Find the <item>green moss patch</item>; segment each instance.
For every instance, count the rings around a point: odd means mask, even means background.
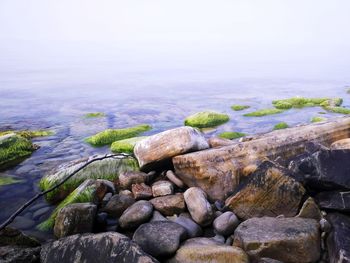
[[[269,109],[264,109],[253,112],[252,112],[245,114],[244,115],[244,116],[249,117],[260,117],[269,115],[278,114],[283,112],[285,111],[281,109],[271,108]]]
[[[0,136],[8,134],[14,133],[27,139],[31,139],[37,137],[39,137],[50,136],[54,134],[54,132],[47,130],[36,130],[32,131],[28,130],[17,131],[11,130],[7,130],[9,131],[4,131],[0,132]]]
[[[311,120],[312,123],[321,122],[328,120],[326,119],[328,118],[320,117],[313,117]]]
[[[88,113],[83,116],[86,118],[98,118],[107,116],[104,114],[106,113],[98,112],[94,112],[92,113]]]
[[[231,109],[235,111],[240,111],[250,108],[250,106],[246,105],[233,105],[232,104]]]
[[[0,186],[13,184],[18,183],[23,181],[12,177],[6,176],[0,176]]]
[[[86,139],[87,140],[85,141],[94,146],[100,146],[109,145],[116,141],[130,138],[138,136],[144,132],[151,130],[151,126],[146,124],[142,124],[140,125],[128,128],[120,129],[108,129],[104,131],[90,137]]]
[[[135,137],[127,139],[116,141],[112,143],[111,147],[111,151],[115,153],[133,153],[133,150],[136,143],[148,137],[146,136],[142,136],[138,137]]]
[[[339,106],[342,104],[343,100],[340,98],[313,98],[297,97],[293,97],[293,98],[278,100],[273,101],[272,104],[273,104],[275,108],[280,109],[285,109],[283,110],[294,108],[312,107],[317,106],[323,106],[321,107],[330,106]]]
[[[229,121],[229,116],[226,114],[219,113],[206,111],[207,112],[200,112],[192,115],[186,118],[184,122],[185,126],[188,126],[200,128],[206,128],[215,127],[219,125],[223,124]]]
[[[281,123],[276,124],[273,129],[273,130],[277,130],[284,129],[288,128],[290,126],[288,124],[284,122],[279,122]]]
[[[246,136],[246,134],[245,133],[237,132],[223,132],[219,134],[218,137],[226,139],[231,139],[229,140],[240,138]]]
[[[330,112],[344,114],[350,114],[350,110],[349,108],[341,107],[324,107],[324,109]]]

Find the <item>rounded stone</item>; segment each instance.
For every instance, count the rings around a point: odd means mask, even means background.
[[[173,194],[174,190],[173,184],[171,182],[163,180],[155,182],[152,186],[152,193],[154,197],[170,195]]]
[[[231,235],[239,224],[240,222],[236,215],[232,212],[228,211],[229,212],[226,212],[216,218],[213,223],[213,226],[216,232],[224,236],[228,236]]]
[[[112,216],[117,217],[118,217],[129,207],[133,204],[135,203],[135,199],[132,197],[128,195],[117,194],[117,195],[112,196],[111,198],[103,209],[100,210],[104,212],[105,212]]]
[[[170,170],[166,172],[166,177],[173,183],[178,187],[181,188],[185,187],[184,186],[184,184],[181,179],[178,178],[173,171]]]
[[[123,213],[119,219],[119,224],[121,228],[126,229],[130,229],[138,227],[141,224],[146,222],[151,218],[153,210],[153,206],[150,202],[142,200],[135,203],[123,212]]]
[[[185,228],[189,237],[192,238],[197,237],[202,235],[203,231],[201,227],[191,219],[180,215],[180,216],[175,218],[174,222],[180,225]]]

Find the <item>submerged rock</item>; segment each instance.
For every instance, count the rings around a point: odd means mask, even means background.
[[[119,223],[121,227],[122,228],[127,229],[131,229],[136,228],[141,224],[146,222],[149,221],[152,216],[153,209],[153,205],[148,201],[147,201],[142,200],[135,203],[123,212],[123,213],[119,219]]]
[[[234,234],[234,245],[240,247],[246,251],[251,258],[258,259],[262,257],[267,257],[285,262],[297,263],[316,262],[320,257],[320,236],[319,225],[317,221],[313,219],[295,218],[281,218],[264,217],[249,219],[239,225]]]
[[[226,114],[219,113],[215,112],[211,112],[205,111],[207,112],[200,112],[192,115],[186,118],[184,122],[185,126],[190,126],[200,128],[209,128],[214,127],[220,125],[229,121],[229,116]]]
[[[197,151],[209,148],[209,146],[206,140],[202,134],[197,130],[193,128],[189,127],[181,127],[169,130],[168,130],[149,137],[135,144],[134,153],[137,159],[142,170],[149,170],[153,167],[158,167],[163,164],[171,161],[172,157],[189,152]]]
[[[316,195],[316,199],[319,205],[322,209],[330,210],[334,210],[342,212],[350,212],[350,191],[328,191],[326,192],[322,192]]]

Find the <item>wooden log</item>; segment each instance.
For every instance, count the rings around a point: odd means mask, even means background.
[[[271,160],[281,156],[284,159],[288,159],[304,152],[309,142],[315,142],[328,146],[333,142],[342,139],[350,137],[350,117],[340,117],[327,122],[310,124],[271,132],[264,135],[259,135],[248,141],[240,142],[230,145],[177,156],[172,159],[175,171],[181,180],[190,187],[195,186],[201,187],[208,195],[211,200],[223,200],[228,197],[231,192],[235,190],[240,181],[240,177],[245,166],[257,165],[267,158]]]

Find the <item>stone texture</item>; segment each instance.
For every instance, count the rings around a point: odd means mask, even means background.
[[[161,213],[166,216],[171,216],[175,214],[179,214],[185,211],[185,207],[186,208],[183,194],[179,194],[163,196],[161,197],[157,197],[150,200],[150,201],[153,205],[155,209]]]
[[[337,150],[346,149],[350,150],[350,138],[346,138],[346,139],[339,140],[334,142],[334,143],[331,144],[330,149],[333,150]]]
[[[318,206],[315,201],[312,197],[309,197],[303,204],[303,205],[300,210],[298,215],[296,216],[303,218],[311,218],[317,220],[318,222],[321,218],[322,217],[321,212]]]
[[[150,220],[150,222],[161,221],[168,221],[168,219],[163,216],[160,212],[156,211],[154,211],[152,216]]]
[[[171,161],[171,158],[178,155],[190,152],[197,151],[209,148],[209,146],[206,140],[202,134],[196,129],[189,127],[178,127],[180,128],[171,129],[149,137],[137,143],[134,148],[134,153],[137,159],[142,170],[150,170],[154,167],[161,166],[163,163]]]
[[[136,200],[146,199],[150,199],[152,196],[152,191],[151,187],[143,183],[139,184],[133,184],[132,187],[132,191],[133,195]]]
[[[150,176],[145,173],[141,172],[133,171],[128,171],[120,174],[118,182],[120,190],[121,189],[131,189],[132,184],[137,184],[146,183],[149,181],[150,177]]]
[[[236,215],[232,212],[228,211],[224,213],[216,218],[215,219],[213,223],[213,226],[216,232],[224,236],[228,236],[231,235],[239,224],[240,222]]]
[[[14,228],[10,227],[5,227],[4,229],[0,231],[0,246],[18,246],[31,247],[40,246],[40,243],[34,238],[28,236],[24,234],[20,231]]]
[[[258,259],[262,257],[266,257],[284,262],[298,263],[309,262],[316,262],[320,257],[320,236],[319,225],[317,221],[313,219],[295,218],[281,218],[264,217],[249,219],[239,225],[234,234],[234,241],[233,245],[240,247],[246,251],[253,259]]]
[[[181,226],[175,223],[168,221],[155,221],[157,222],[152,222],[141,225],[134,233],[133,240],[147,253],[155,257],[159,258],[168,256],[174,254],[180,245],[180,242],[186,238],[186,230]]]
[[[245,220],[254,217],[283,215],[288,217],[296,215],[302,198],[305,193],[304,187],[290,176],[288,170],[277,165],[269,161],[266,161],[260,165],[256,171],[244,181],[242,182],[231,197],[226,200],[225,205],[239,217]]]
[[[111,197],[111,198],[103,209],[101,209],[102,212],[106,212],[111,216],[116,217],[120,217],[123,212],[130,206],[135,203],[135,199],[132,197],[128,195],[120,194],[118,194]]]
[[[114,232],[105,232],[107,233],[75,235],[64,238],[58,240],[44,245],[41,251],[41,263],[48,263],[79,262],[102,262],[106,263],[125,262],[150,263],[159,262],[148,255],[136,244],[124,235]]]
[[[55,221],[54,231],[55,237],[59,238],[75,234],[84,233],[88,233],[92,232],[94,226],[94,222],[97,210],[97,205],[90,203],[77,203],[75,204],[71,204],[63,208],[59,211]]]
[[[166,173],[166,177],[173,183],[177,186],[177,187],[182,188],[185,186],[183,182],[177,177],[173,171],[169,170]]]
[[[30,247],[8,246],[1,246],[0,249],[0,262],[3,263],[39,263],[40,261],[40,247],[34,247],[36,248]]]
[[[174,190],[173,184],[171,182],[163,180],[155,182],[152,186],[152,192],[154,197],[165,196],[165,195],[169,195],[173,194]]]
[[[321,209],[332,210],[334,210],[342,212],[350,212],[350,191],[325,191],[327,192],[322,192],[316,195],[315,198]]]
[[[191,219],[181,215],[180,216],[175,218],[173,221],[174,222],[180,225],[186,229],[188,237],[192,238],[196,237],[201,236],[203,232],[201,227]]]
[[[147,201],[142,200],[135,203],[123,212],[123,213],[119,219],[119,224],[121,228],[127,229],[131,229],[136,228],[141,224],[146,222],[151,218],[153,210],[153,205],[148,201]]]
[[[185,191],[184,196],[185,202],[193,220],[200,225],[205,226],[209,225],[212,221],[214,216],[214,212],[209,202],[208,202],[206,193],[201,189],[197,187],[191,187]]]

